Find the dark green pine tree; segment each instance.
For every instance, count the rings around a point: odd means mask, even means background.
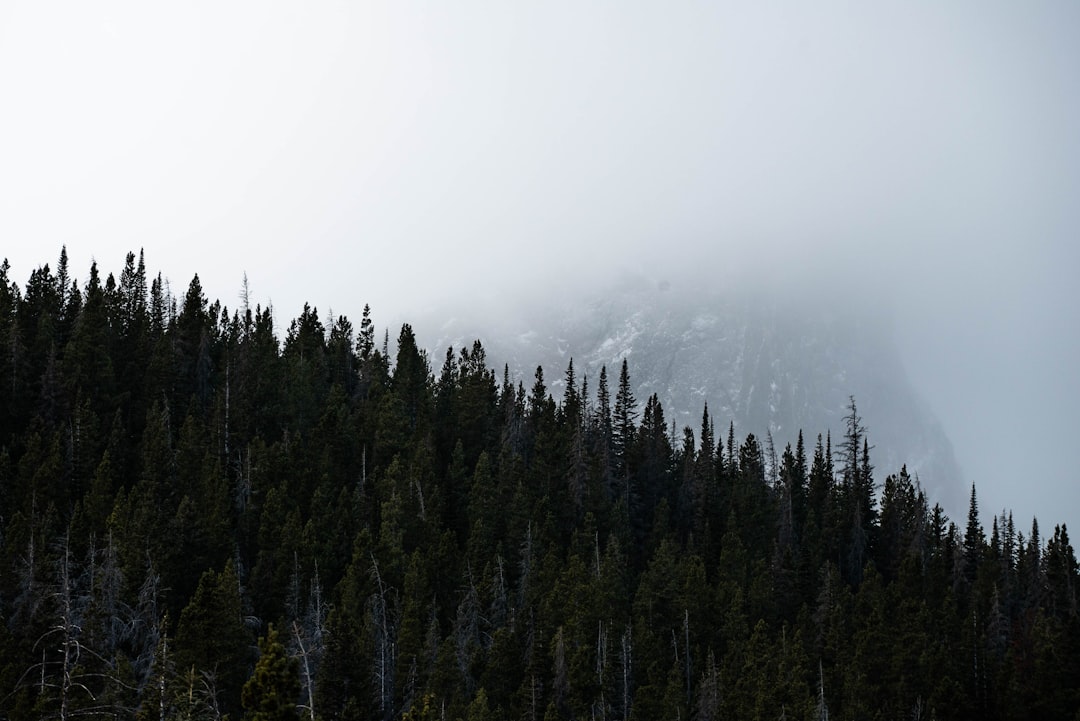
[[[771,542],[775,536],[775,506],[771,497],[771,490],[765,481],[765,462],[762,448],[754,435],[750,432],[738,450],[738,472],[733,478],[732,507],[740,535],[746,548],[762,559],[771,547]]]
[[[869,460],[869,445],[866,439],[866,430],[857,411],[854,397],[850,397],[849,412],[845,418],[846,426],[844,441],[839,451],[842,464],[841,506],[840,525],[842,532],[841,540],[844,551],[841,557],[843,574],[850,583],[857,584],[861,581],[864,564],[871,556],[874,547],[877,517],[872,474],[873,469]]]
[[[963,544],[963,574],[969,583],[974,582],[983,556],[986,542],[984,530],[980,522],[975,486],[973,482],[971,492],[967,524]]]
[[[631,388],[627,361],[623,358],[615,402],[613,420],[613,448],[615,459],[616,479],[625,504],[628,510],[632,508],[634,501],[633,497],[634,493],[631,480],[632,466],[631,454],[635,439],[637,411],[635,398]]]
[[[18,285],[11,282],[8,275],[10,268],[9,263],[5,258],[0,265],[0,399],[5,400],[0,405],[0,443],[7,445],[12,434],[17,426],[16,419],[19,415],[19,395],[25,395],[28,384],[19,382],[18,372],[21,343],[19,336],[16,311],[20,294]]]
[[[566,388],[560,410],[560,419],[565,435],[568,450],[565,467],[566,491],[569,497],[573,520],[577,523],[581,520],[585,506],[589,484],[585,418],[587,411],[584,404],[584,395],[577,386],[572,358],[565,373]]]
[[[271,624],[265,637],[259,639],[260,656],[255,666],[253,674],[243,686],[241,698],[245,721],[299,721],[300,717],[297,704],[300,691],[297,660],[287,656],[276,628]]]
[[[302,315],[291,323],[287,333],[282,354],[287,392],[284,397],[290,401],[286,406],[289,428],[294,432],[307,433],[317,422],[329,388],[329,370],[327,360],[326,331],[318,316],[318,311],[305,304]]]
[[[175,384],[171,407],[174,420],[182,419],[187,413],[189,404],[193,403],[200,412],[206,409],[211,390],[210,326],[213,320],[198,275],[194,275],[190,284],[181,310],[175,321],[176,333],[174,339]]]
[[[182,611],[176,633],[175,658],[180,674],[193,672],[198,676],[213,679],[213,697],[224,711],[238,710],[242,684],[247,675],[251,640],[242,618],[240,589],[234,565],[230,559],[220,573],[210,570],[204,573],[190,602]]]
[[[706,402],[704,406],[701,428],[701,444],[693,469],[693,479],[691,487],[692,527],[696,543],[704,543],[706,538],[706,528],[715,494],[716,466],[716,451],[713,425]]]
[[[622,363],[615,402],[613,420],[613,443],[619,470],[623,474],[628,474],[627,457],[633,443],[637,413],[636,406],[636,400],[631,388],[627,362],[624,358]]]
[[[108,351],[113,343],[113,334],[107,311],[108,299],[106,290],[101,287],[96,263],[91,266],[90,277],[85,290],[85,301],[73,326],[73,331],[65,351],[64,376],[69,386],[68,397],[74,397],[77,391],[82,391],[92,399],[91,408],[101,415],[112,411],[111,403],[114,390],[114,371]]]
[[[436,449],[440,464],[445,464],[450,458],[460,438],[456,425],[458,394],[460,387],[460,375],[457,358],[452,347],[447,346],[439,379],[435,383],[434,394],[433,421]]]
[[[129,404],[131,417],[141,420],[146,414],[145,375],[150,349],[148,296],[145,263],[141,250],[136,264],[134,253],[127,254],[124,270],[121,274],[115,307],[115,321],[111,321],[115,329],[114,351],[112,355],[118,395]]]
[[[886,478],[882,492],[878,550],[876,555],[878,568],[887,581],[894,581],[899,575],[902,562],[910,555],[923,552],[921,537],[928,512],[925,506],[925,499],[918,489],[904,466],[899,473],[890,475]]]
[[[802,429],[798,434],[794,460],[792,492],[792,507],[797,533],[801,534],[805,520],[807,508],[808,480],[808,465]]]
[[[358,358],[355,353],[354,346],[354,332],[352,322],[346,316],[338,316],[332,323],[328,336],[326,346],[326,351],[330,384],[339,386],[345,393],[346,397],[352,398],[356,393],[358,378]]]
[[[674,477],[671,466],[672,458],[672,450],[662,406],[656,394],[652,394],[647,401],[638,435],[639,460],[637,471],[639,494],[642,507],[642,515],[650,521],[655,515],[655,510],[662,498],[665,500],[665,509],[669,509],[670,499],[675,497]]]
[[[430,372],[426,354],[418,348],[412,326],[404,323],[398,336],[396,361],[392,379],[392,388],[397,399],[402,403],[409,431],[415,431],[425,423],[431,399]]]
[[[778,540],[782,546],[791,546],[796,544],[799,512],[801,507],[804,503],[806,478],[799,475],[799,465],[789,443],[783,452],[779,474],[779,483],[777,491],[779,506],[779,533]]]
[[[463,444],[465,469],[473,469],[480,454],[485,451],[494,452],[498,435],[498,388],[493,371],[487,368],[485,351],[480,341],[475,340],[470,351],[462,349],[459,364],[459,376],[460,390],[457,395],[456,412],[457,416],[456,425],[457,433]]]
[[[361,362],[366,362],[370,360],[375,350],[374,327],[369,304],[365,304],[363,310],[360,331],[357,337],[357,353]]]
[[[598,475],[609,502],[614,494],[614,460],[612,456],[612,447],[613,433],[610,392],[608,387],[606,366],[602,366],[599,376],[597,392],[597,409],[594,417],[595,423],[594,439],[595,443],[595,455],[598,459]]]

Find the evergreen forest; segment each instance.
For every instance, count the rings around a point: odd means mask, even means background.
[[[980,513],[974,485],[967,519],[950,520],[906,468],[874,468],[871,437],[852,398],[841,429],[807,429],[783,449],[701,409],[699,426],[676,428],[656,396],[635,399],[628,362],[588,377],[569,364],[522,379],[489,367],[481,341],[430,359],[409,326],[378,332],[368,306],[357,326],[344,316],[323,318],[309,305],[289,322],[248,301],[246,282],[235,309],[206,298],[197,276],[175,297],[161,274],[149,276],[142,254],[128,254],[118,276],[91,265],[86,279],[75,278],[65,254],[18,284],[4,261],[0,275],[0,718],[31,719],[579,720],[850,719],[1080,719],[1080,571],[1065,527]]]

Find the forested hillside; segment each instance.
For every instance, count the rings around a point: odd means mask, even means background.
[[[206,299],[197,276],[179,298],[132,253],[118,276],[75,278],[65,260],[37,269],[23,287],[0,266],[0,689],[0,712],[8,719],[62,718],[571,719],[1073,719],[1080,718],[1080,573],[1066,530],[998,515],[981,524],[974,486],[967,520],[953,523],[903,468],[874,468],[871,435],[850,401],[842,428],[809,428],[795,445],[775,449],[768,438],[736,437],[729,422],[702,408],[695,427],[673,428],[656,396],[635,399],[627,362],[586,379],[569,364],[522,379],[488,367],[480,340],[434,361],[420,350],[411,328],[379,333],[366,306],[358,326],[307,307],[287,325],[243,298],[236,310]],[[545,372],[564,379],[563,392],[553,398]]]

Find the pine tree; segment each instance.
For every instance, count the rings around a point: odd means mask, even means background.
[[[403,406],[409,430],[414,431],[425,421],[430,393],[429,385],[430,373],[426,354],[418,348],[412,326],[404,323],[398,336],[396,360],[392,380],[392,388],[395,396]]]
[[[216,700],[226,711],[239,708],[241,687],[247,674],[249,653],[250,636],[243,624],[239,584],[234,565],[231,559],[220,573],[209,569],[204,573],[190,602],[182,611],[177,628],[174,652],[177,666],[181,673],[192,670],[198,675],[208,674],[215,680]]]
[[[341,388],[347,398],[352,398],[357,388],[358,376],[358,360],[354,350],[353,325],[346,316],[338,316],[333,322],[328,337],[326,346],[329,382]]]
[[[693,478],[691,485],[692,526],[696,544],[706,544],[706,531],[709,525],[710,518],[714,517],[716,497],[716,482],[718,475],[718,457],[714,431],[714,425],[706,403],[703,410],[700,434],[700,445],[691,472]]]
[[[631,388],[627,361],[623,358],[614,408],[613,425],[613,448],[616,465],[616,472],[623,496],[628,508],[631,504],[632,489],[631,474],[631,453],[635,439],[637,411],[635,398]]]
[[[573,360],[570,359],[565,378],[566,388],[560,410],[562,423],[565,430],[565,442],[568,448],[566,468],[566,489],[572,502],[572,519],[575,523],[581,520],[585,506],[589,479],[586,437],[586,411],[583,400],[584,391],[579,391],[574,372]]]
[[[213,319],[197,273],[189,285],[181,310],[176,319],[175,352],[175,377],[176,381],[172,407],[175,413],[174,418],[183,418],[187,413],[189,403],[194,401],[196,410],[201,414],[207,410],[211,392],[211,378],[212,362],[210,350],[211,327]]]
[[[841,503],[840,526],[844,551],[842,569],[846,579],[855,584],[861,580],[863,567],[867,559],[871,557],[876,526],[876,514],[872,469],[869,459],[869,445],[866,439],[866,432],[856,408],[855,400],[853,396],[849,400],[849,411],[845,419],[846,429],[843,443],[840,450],[841,470]]]
[[[615,463],[612,450],[613,438],[611,399],[608,384],[606,366],[602,366],[598,379],[597,396],[597,407],[595,417],[595,428],[593,432],[595,450],[594,455],[598,460],[598,477],[609,502],[615,494],[614,482],[615,478]]]
[[[259,639],[260,656],[255,666],[253,674],[243,686],[241,700],[245,712],[243,717],[244,721],[301,721],[297,706],[300,689],[297,663],[295,659],[287,657],[277,629],[271,624],[265,637]]]
[[[975,486],[973,482],[971,492],[967,523],[963,544],[963,550],[964,574],[970,584],[974,581],[984,554],[984,550],[986,542],[984,530],[980,522]]]

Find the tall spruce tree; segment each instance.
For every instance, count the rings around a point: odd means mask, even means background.
[[[265,637],[259,639],[259,658],[250,677],[243,687],[241,699],[244,710],[243,721],[300,721],[297,701],[300,694],[300,686],[297,660],[287,656],[276,627],[270,625]]]
[[[850,397],[848,411],[845,417],[845,437],[840,449],[841,473],[841,507],[840,525],[844,547],[842,571],[849,581],[857,583],[861,580],[864,565],[871,556],[876,526],[876,510],[874,489],[866,430],[858,413],[854,397]]]
[[[986,540],[984,531],[980,521],[975,485],[973,482],[971,491],[967,522],[963,544],[963,554],[964,574],[969,583],[974,581],[984,554]]]
[[[631,455],[636,433],[637,404],[631,387],[627,360],[623,359],[621,367],[613,415],[613,448],[616,464],[616,470],[620,487],[628,506],[632,492],[631,473]]]

